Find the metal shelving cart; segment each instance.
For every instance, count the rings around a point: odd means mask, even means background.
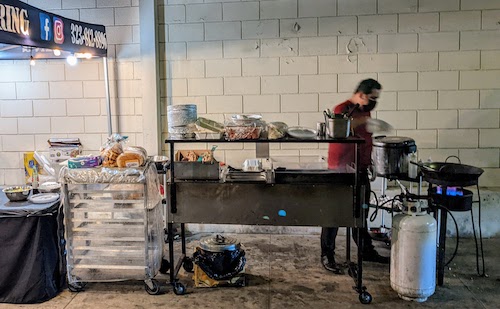
[[[87,282],[107,282],[127,280],[144,280],[146,291],[150,294],[159,294],[161,285],[154,279],[160,268],[163,254],[164,235],[161,198],[157,173],[155,165],[148,161],[144,167],[128,168],[64,169],[61,175],[65,227],[68,286],[71,291],[81,291]]]
[[[177,275],[182,266],[187,272],[192,270],[194,261],[186,255],[185,223],[294,226],[347,227],[346,248],[350,248],[350,230],[366,227],[365,212],[363,211],[364,199],[361,193],[364,189],[358,180],[358,147],[365,141],[359,137],[339,138],[326,138],[320,137],[311,139],[286,138],[273,140],[262,139],[229,141],[220,139],[180,140],[168,139],[164,141],[169,145],[170,155],[170,162],[174,162],[175,144],[200,143],[214,144],[227,143],[254,143],[256,147],[256,156],[262,158],[269,157],[269,144],[286,143],[316,143],[320,144],[335,143],[350,144],[354,149],[354,159],[353,166],[337,170],[287,170],[275,169],[270,172],[275,176],[256,179],[241,179],[239,174],[233,178],[217,179],[179,179],[176,175],[176,164],[170,164],[170,176],[168,196],[168,232],[172,233],[174,223],[181,223],[181,254],[175,263],[173,240],[169,238],[169,259],[172,266],[170,282],[176,295],[184,294],[186,290],[183,284],[178,280]],[[357,247],[357,262],[351,262],[351,250],[346,250],[345,266],[355,283],[354,290],[358,293],[360,302],[364,304],[371,303],[372,297],[363,284],[363,253],[361,247]],[[284,212],[285,216],[267,216]],[[358,237],[358,244],[363,241]]]

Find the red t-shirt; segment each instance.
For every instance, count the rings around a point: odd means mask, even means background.
[[[328,153],[328,165],[329,169],[343,168],[347,165],[349,165],[354,162],[355,146],[354,144],[330,143]],[[372,139],[372,134],[366,130],[366,124],[362,124],[355,128],[354,133],[357,136],[365,139],[365,143],[359,144],[358,148],[360,161],[359,162],[359,166],[361,170],[366,169],[371,165]],[[333,111],[336,114],[342,114],[351,110],[355,104],[348,100],[336,106]],[[355,110],[352,115],[353,118],[357,118],[366,116],[371,117],[370,112],[365,112],[361,111],[362,107]]]

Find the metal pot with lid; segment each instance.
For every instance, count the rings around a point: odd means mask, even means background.
[[[223,236],[218,234],[214,237],[207,237],[200,240],[200,248],[206,251],[215,252],[235,251],[240,249],[241,245],[237,239],[230,237]]]
[[[416,152],[417,148],[414,140],[408,137],[394,136],[379,136],[374,138],[373,143],[372,159],[377,176],[388,177],[393,177],[408,176],[408,168],[410,160],[410,156]]]

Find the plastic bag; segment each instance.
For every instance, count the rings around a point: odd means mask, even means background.
[[[289,126],[285,123],[281,122],[272,122],[267,125],[268,137],[268,139],[276,139],[283,138],[286,134],[288,127]]]
[[[117,167],[117,159],[119,155],[123,153],[123,145],[127,139],[127,136],[122,136],[118,134],[114,134],[107,138],[106,142],[101,148],[100,155],[102,159],[102,166],[107,167]]]
[[[233,277],[243,270],[246,262],[245,251],[241,249],[231,251],[215,252],[206,251],[198,247],[193,255],[194,262],[212,279],[217,280],[224,280]]]

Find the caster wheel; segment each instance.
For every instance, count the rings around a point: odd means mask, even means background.
[[[162,259],[160,269],[159,268],[160,273],[165,274],[167,274],[170,269],[171,266],[169,261],[165,259]]]
[[[80,282],[74,282],[76,283],[68,284],[68,289],[72,292],[77,293],[83,291],[85,284],[84,284]]]
[[[156,295],[160,294],[160,285],[157,280],[151,280],[152,287],[150,287],[146,282],[145,285],[145,289],[148,294],[152,295]]]
[[[370,304],[372,302],[372,298],[371,294],[365,291],[364,291],[360,294],[359,295],[359,301],[363,304]]]
[[[185,257],[183,261],[183,267],[186,272],[192,273],[194,268],[194,265],[192,259],[188,257]]]
[[[173,285],[173,290],[176,295],[184,295],[186,293],[186,289],[184,285],[183,284],[179,282],[175,282]]]

